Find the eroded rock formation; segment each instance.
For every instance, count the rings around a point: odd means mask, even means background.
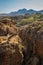
[[[22,53],[20,53],[18,46],[14,44],[0,44],[0,65],[21,65],[23,60],[23,56]]]

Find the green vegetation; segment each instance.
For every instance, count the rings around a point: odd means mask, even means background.
[[[3,22],[10,21],[8,22],[12,21],[15,25],[16,24],[17,27],[23,26],[37,21],[40,22],[38,21],[43,21],[43,14],[34,14],[30,15],[22,15],[11,17],[0,17],[0,21]]]

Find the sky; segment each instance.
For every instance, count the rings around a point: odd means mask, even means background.
[[[30,9],[39,10],[43,10],[43,0],[0,0],[0,13],[7,13],[11,12],[16,11],[19,9],[24,9],[22,8]]]

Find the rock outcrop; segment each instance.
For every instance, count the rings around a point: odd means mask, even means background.
[[[22,40],[22,45],[24,45],[24,52],[23,50],[24,58],[24,65],[43,65],[43,26],[42,25],[43,23],[42,22],[40,23],[36,23],[32,24],[27,27],[22,28],[19,32],[19,35]]]
[[[0,23],[0,36],[6,36],[8,34],[17,34],[17,28],[12,20],[10,20],[4,19],[6,20],[1,20]]]
[[[19,47],[15,44],[7,44],[9,43],[3,44],[1,42],[0,47],[0,65],[21,65],[23,60],[23,56],[22,53],[20,53]]]
[[[40,21],[36,22],[38,21],[30,23],[26,25],[18,27],[17,28],[15,24],[11,19],[7,19],[5,18],[4,20],[0,21],[0,65],[43,65],[43,21],[39,22]]]

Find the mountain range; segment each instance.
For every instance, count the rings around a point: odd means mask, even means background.
[[[0,16],[15,16],[28,14],[34,14],[38,13],[43,14],[43,10],[35,11],[37,10],[30,9],[28,10],[24,8],[23,9],[19,9],[18,11],[11,12],[7,14],[8,13],[4,14],[6,13],[2,14],[0,14]]]

